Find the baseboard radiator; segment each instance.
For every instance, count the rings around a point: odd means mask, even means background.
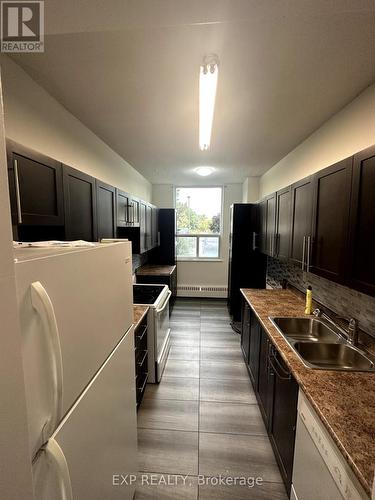
[[[227,286],[217,286],[195,285],[177,285],[177,296],[182,297],[202,297],[223,298],[227,298]]]

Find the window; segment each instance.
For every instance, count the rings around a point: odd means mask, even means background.
[[[219,258],[220,254],[220,240],[222,221],[222,187],[196,188],[181,187],[176,189],[176,235],[177,257],[180,259],[209,259]]]

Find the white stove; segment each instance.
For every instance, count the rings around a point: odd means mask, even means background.
[[[148,315],[148,338],[147,342],[149,371],[148,382],[152,383],[156,383],[160,382],[168,356],[170,348],[169,301],[172,294],[167,285],[149,284],[133,284],[133,302],[137,305],[146,305],[150,307]]]

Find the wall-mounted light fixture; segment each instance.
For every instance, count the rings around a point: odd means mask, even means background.
[[[203,63],[200,67],[199,90],[199,146],[202,151],[210,148],[211,135],[214,113],[218,76],[218,58],[215,54],[204,57]]]

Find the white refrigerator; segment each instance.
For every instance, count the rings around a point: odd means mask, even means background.
[[[137,460],[136,404],[135,383],[133,316],[131,273],[131,243],[125,242],[79,249],[63,248],[45,249],[23,248],[15,250],[16,281],[22,340],[22,347],[29,429],[30,456],[33,466],[35,500],[75,500],[132,499],[134,494],[135,485],[114,481],[114,477],[136,474]]]

